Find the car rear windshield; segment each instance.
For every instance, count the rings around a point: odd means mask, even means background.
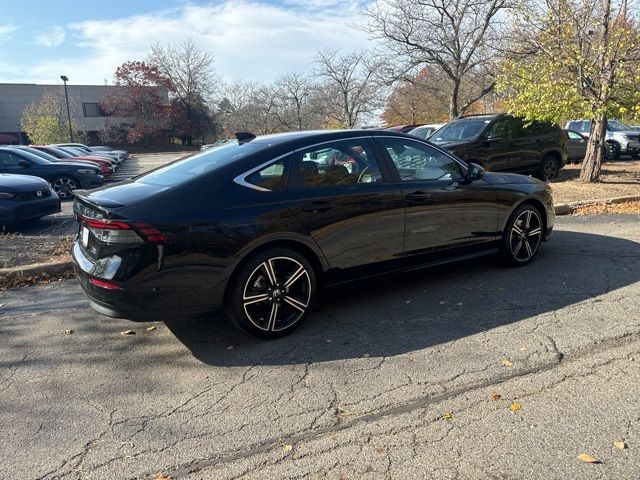
[[[446,125],[437,131],[429,140],[436,143],[454,141],[463,141],[472,140],[476,138],[481,134],[491,121],[490,119],[483,119],[477,118],[475,119],[465,119],[454,121]]]
[[[205,173],[214,171],[237,160],[239,160],[268,146],[269,145],[256,142],[252,142],[241,144],[234,142],[214,147],[180,160],[136,178],[135,182],[161,186],[170,186],[185,182]]]

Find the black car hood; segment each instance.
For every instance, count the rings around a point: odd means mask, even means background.
[[[96,170],[99,174],[99,168],[95,165],[93,166],[87,163],[82,162],[66,161],[57,161],[51,163],[55,166],[66,166],[82,168],[88,169],[87,168]]]
[[[31,192],[37,190],[48,190],[49,188],[48,183],[44,180],[38,177],[26,175],[12,174],[0,174],[0,191],[13,193],[26,192]]]
[[[129,181],[129,182],[111,186],[105,186],[91,191],[77,190],[73,193],[82,200],[109,209],[117,209],[123,207],[132,205],[169,189],[171,187],[167,187]]]
[[[488,182],[493,185],[508,184],[540,184],[545,185],[545,183],[533,177],[528,176],[520,174],[513,173],[491,172],[486,172],[483,178]]]

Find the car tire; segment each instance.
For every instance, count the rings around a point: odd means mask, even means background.
[[[610,160],[618,160],[621,155],[621,146],[614,142],[607,142],[605,146],[605,159]]]
[[[537,172],[536,177],[544,181],[548,181],[558,176],[560,169],[560,160],[554,155],[546,155],[542,160],[540,164]]]
[[[290,333],[300,326],[309,313],[314,303],[317,286],[316,276],[313,267],[306,257],[296,251],[286,248],[273,248],[258,253],[249,259],[240,269],[231,282],[225,303],[225,313],[234,324],[251,335],[268,339],[281,337]]]
[[[522,266],[526,265],[532,261],[538,253],[544,234],[544,224],[542,214],[538,208],[531,204],[527,203],[518,207],[512,214],[506,224],[503,233],[500,248],[500,255],[503,263],[509,266]]]
[[[61,200],[68,200],[73,198],[73,190],[79,188],[79,183],[74,178],[69,176],[64,175],[54,178],[51,182],[51,186]]]
[[[631,154],[632,159],[636,160],[640,160],[640,153],[635,153]]]

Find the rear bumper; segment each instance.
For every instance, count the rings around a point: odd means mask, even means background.
[[[19,201],[7,200],[0,201],[0,222],[5,223],[10,223],[39,218],[48,215],[60,212],[61,208],[60,200],[54,195],[45,199],[26,201]]]
[[[206,272],[206,277],[177,269],[154,271],[145,270],[127,281],[111,280],[118,277],[118,271],[122,266],[121,258],[117,257],[102,258],[94,262],[87,256],[77,240],[73,245],[72,252],[75,273],[81,287],[90,300],[90,306],[97,312],[110,317],[123,318],[135,321],[160,321],[172,319],[204,316],[220,309],[223,300],[226,282],[219,281],[219,277],[213,272]],[[91,284],[92,278],[109,281],[121,289],[109,289]]]

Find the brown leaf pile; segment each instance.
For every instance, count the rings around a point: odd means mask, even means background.
[[[579,207],[572,213],[575,215],[586,215],[609,214],[640,214],[640,201],[629,202],[614,204],[596,204]]]

